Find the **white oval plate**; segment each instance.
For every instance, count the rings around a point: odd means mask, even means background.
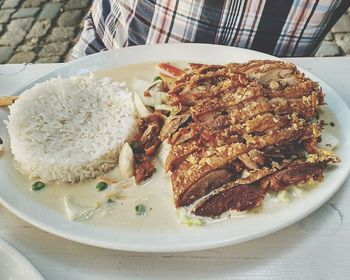
[[[191,228],[184,226],[179,230],[173,231],[160,231],[156,229],[140,229],[136,231],[129,231],[119,228],[116,224],[114,229],[99,227],[83,223],[69,221],[62,215],[37,202],[28,199],[14,184],[5,171],[0,160],[0,179],[2,183],[0,187],[0,202],[19,217],[40,228],[56,235],[79,242],[100,247],[130,251],[151,252],[167,252],[199,250],[235,244],[260,237],[284,228],[300,220],[318,208],[330,198],[340,187],[348,176],[350,169],[350,146],[348,125],[350,121],[350,111],[340,97],[325,83],[313,75],[304,71],[310,78],[320,83],[326,94],[326,101],[331,111],[337,114],[335,121],[340,131],[340,144],[337,148],[337,153],[343,161],[338,167],[327,173],[325,180],[314,189],[286,206],[274,211],[261,212],[257,214],[213,224],[208,226]],[[69,63],[33,81],[15,94],[19,94],[24,90],[31,87],[35,84],[60,75],[65,77],[132,64],[159,61],[186,61],[219,64],[234,62],[245,62],[252,59],[278,59],[272,56],[249,50],[223,46],[196,44],[168,44],[166,45],[155,45],[139,46],[95,54]],[[6,114],[0,115],[0,122],[6,118]]]
[[[10,280],[14,279],[19,280],[39,280],[44,279],[34,266],[17,250],[12,246],[4,240],[0,239],[0,279],[5,280]]]

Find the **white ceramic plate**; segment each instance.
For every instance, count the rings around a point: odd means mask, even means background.
[[[5,280],[14,280],[12,279],[21,280],[39,280],[44,279],[34,266],[17,250],[8,243],[1,239],[0,240],[0,279]]]
[[[336,113],[335,121],[340,131],[340,144],[337,148],[337,154],[342,158],[342,163],[336,168],[328,173],[324,181],[316,188],[302,197],[295,200],[286,207],[282,207],[276,211],[264,212],[242,218],[237,218],[208,226],[190,228],[185,226],[175,231],[161,231],[154,229],[125,230],[115,225],[114,229],[94,226],[89,224],[69,221],[62,215],[33,200],[29,200],[24,193],[18,190],[0,163],[0,179],[2,183],[0,187],[0,202],[18,216],[32,224],[56,235],[72,240],[90,245],[120,250],[162,252],[187,251],[211,248],[234,244],[260,237],[284,228],[303,218],[314,211],[329,199],[340,187],[348,176],[350,168],[350,146],[348,125],[350,121],[350,112],[346,105],[338,95],[325,83],[313,75],[304,71],[312,79],[320,83],[326,94],[326,101],[331,111]],[[278,59],[271,56],[253,51],[230,47],[198,44],[170,44],[164,45],[139,46],[92,55],[69,63],[61,68],[47,74],[32,82],[15,94],[20,94],[23,90],[31,87],[37,83],[59,75],[65,77],[137,63],[160,61],[187,61],[218,64],[232,62],[245,62],[252,59]],[[6,114],[0,114],[0,122],[6,118]]]

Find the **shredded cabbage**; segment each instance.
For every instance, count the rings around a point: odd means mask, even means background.
[[[185,209],[180,209],[177,211],[178,219],[179,217],[179,222],[186,225],[191,227],[192,226],[203,226],[205,222],[203,221],[205,220],[188,216]]]
[[[165,99],[167,95],[166,93],[161,91],[161,88],[162,80],[156,80],[155,82],[151,83],[141,79],[134,79],[132,82],[132,87],[134,91],[135,91],[142,101],[142,103],[148,106],[155,107],[158,105],[164,105],[163,102]],[[146,91],[151,95],[149,96],[145,96],[144,93]],[[166,110],[164,109],[159,109],[162,110]]]

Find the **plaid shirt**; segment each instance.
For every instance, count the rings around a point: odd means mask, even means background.
[[[99,0],[95,0],[85,20],[84,28],[79,40],[71,52],[71,58],[76,58],[82,56],[109,49],[116,49],[133,45],[184,42],[206,43],[227,45],[253,49],[278,56],[309,56],[315,53],[324,37],[334,24],[350,5],[350,0],[209,0]]]

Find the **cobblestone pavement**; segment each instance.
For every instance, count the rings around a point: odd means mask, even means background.
[[[343,15],[331,30],[326,36],[319,49],[316,55],[321,57],[326,56],[350,56],[350,9],[348,9],[347,13]]]
[[[52,63],[65,61],[68,52],[78,39],[82,29],[83,19],[90,7],[92,0],[0,0],[0,64],[9,63]]]
[[[0,0],[0,64],[9,63],[52,63],[65,61],[69,51],[78,39],[82,28],[83,19],[93,0]],[[350,56],[350,8],[348,13],[344,15],[327,35],[316,55],[317,56],[342,56],[346,55]]]

